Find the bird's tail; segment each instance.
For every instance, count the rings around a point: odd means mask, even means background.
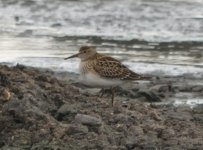
[[[153,77],[141,75],[134,72],[133,71],[129,77],[131,80],[151,80],[152,78]]]

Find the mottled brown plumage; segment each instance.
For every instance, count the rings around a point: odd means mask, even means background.
[[[147,78],[136,73],[129,69],[119,61],[111,57],[103,55],[101,55],[97,53],[95,57],[95,61],[96,61],[95,65],[93,67],[96,73],[97,71],[98,75],[104,78],[114,79],[125,80],[142,80]]]
[[[79,53],[64,59],[69,59],[71,58],[78,57],[81,59],[80,66],[80,72],[81,76],[86,83],[94,87],[111,88],[112,88],[112,104],[113,102],[114,96],[113,87],[114,87],[121,84],[126,81],[138,80],[142,80],[149,79],[148,77],[145,77],[136,73],[128,68],[124,65],[118,60],[114,58],[104,55],[97,53],[95,47],[84,46],[80,48]]]

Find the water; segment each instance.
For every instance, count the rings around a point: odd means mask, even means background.
[[[144,74],[148,74],[162,76],[181,76],[186,75],[195,78],[203,79],[203,66],[202,49],[198,50],[199,47],[195,46],[195,44],[191,46],[191,49],[182,51],[180,48],[176,48],[176,51],[173,50],[176,44],[169,43],[166,50],[163,51],[159,49],[161,47],[159,43],[153,43],[154,45],[150,43],[141,44],[136,42],[130,46],[129,45],[121,44],[109,43],[101,41],[100,40],[101,44],[97,44],[87,40],[85,42],[80,38],[74,40],[70,39],[65,41],[58,41],[53,38],[41,37],[32,37],[27,38],[17,37],[7,37],[3,36],[5,37],[1,37],[0,43],[1,55],[0,61],[12,65],[14,65],[18,63],[23,64],[30,66],[38,67],[49,68],[56,71],[65,71],[74,72],[78,73],[78,68],[73,65],[79,63],[79,59],[74,59],[66,61],[62,59],[71,55],[77,53],[79,46],[85,43],[97,46],[98,52],[113,56],[114,57],[121,60],[125,64],[137,72]],[[182,42],[181,47],[188,47],[188,45],[184,45]],[[169,47],[173,47],[172,49]]]
[[[99,52],[109,55],[119,59],[133,70],[140,73],[153,75],[164,76],[183,77],[194,80],[195,84],[203,85],[203,0],[168,0],[162,1],[156,0],[152,1],[148,0],[115,0],[111,1],[99,0],[79,0],[75,1],[61,0],[0,0],[0,63],[14,65],[18,63],[30,66],[45,68],[49,68],[55,71],[66,71],[79,73],[76,65],[80,60],[74,59],[67,61],[62,59],[76,52],[81,45],[96,45]],[[198,103],[202,103],[203,97],[196,97],[190,93],[189,97],[183,94],[176,96],[177,104],[184,102],[189,104]]]
[[[70,0],[9,0],[11,1],[4,0],[0,0],[0,15],[1,25],[0,32],[6,33],[10,32],[18,34],[19,32],[23,32],[25,29],[32,30],[35,35],[75,35],[79,36],[83,35],[102,36],[117,39],[143,39],[149,41],[183,41],[187,40],[203,41],[203,0],[163,0],[165,1],[157,0],[113,0],[109,1],[105,0],[78,0],[74,1]]]

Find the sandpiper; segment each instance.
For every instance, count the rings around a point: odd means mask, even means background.
[[[110,88],[112,92],[112,107],[114,103],[114,87],[115,87],[122,84],[127,81],[138,80],[144,80],[149,78],[145,77],[134,72],[121,63],[120,61],[114,58],[101,54],[97,52],[95,47],[86,46],[82,46],[79,51],[80,52],[69,57],[65,58],[65,60],[68,59],[77,57],[81,60],[79,65],[80,71],[80,77],[83,82],[87,85],[96,88]]]

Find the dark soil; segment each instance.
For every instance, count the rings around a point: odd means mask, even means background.
[[[145,103],[141,100],[150,101],[162,101],[163,97],[175,92],[180,91],[180,88],[175,87],[165,82],[154,85],[152,81],[146,85],[150,86],[147,91],[141,86],[137,86],[129,91],[118,87],[115,107],[111,107],[110,97],[106,96],[102,98],[98,97],[95,92],[86,90],[85,87],[70,80],[71,74],[67,74],[65,78],[61,72],[60,76],[50,71],[26,67],[19,65],[14,67],[0,66],[0,149],[5,150],[84,150],[88,150],[92,149],[97,150],[155,150],[159,149],[170,150],[188,149],[199,150],[203,149],[203,106],[200,105],[194,109],[187,107],[175,107],[172,105],[158,105],[151,103]],[[195,90],[201,92],[201,87],[197,88],[191,87]],[[181,88],[183,91],[188,89]]]

